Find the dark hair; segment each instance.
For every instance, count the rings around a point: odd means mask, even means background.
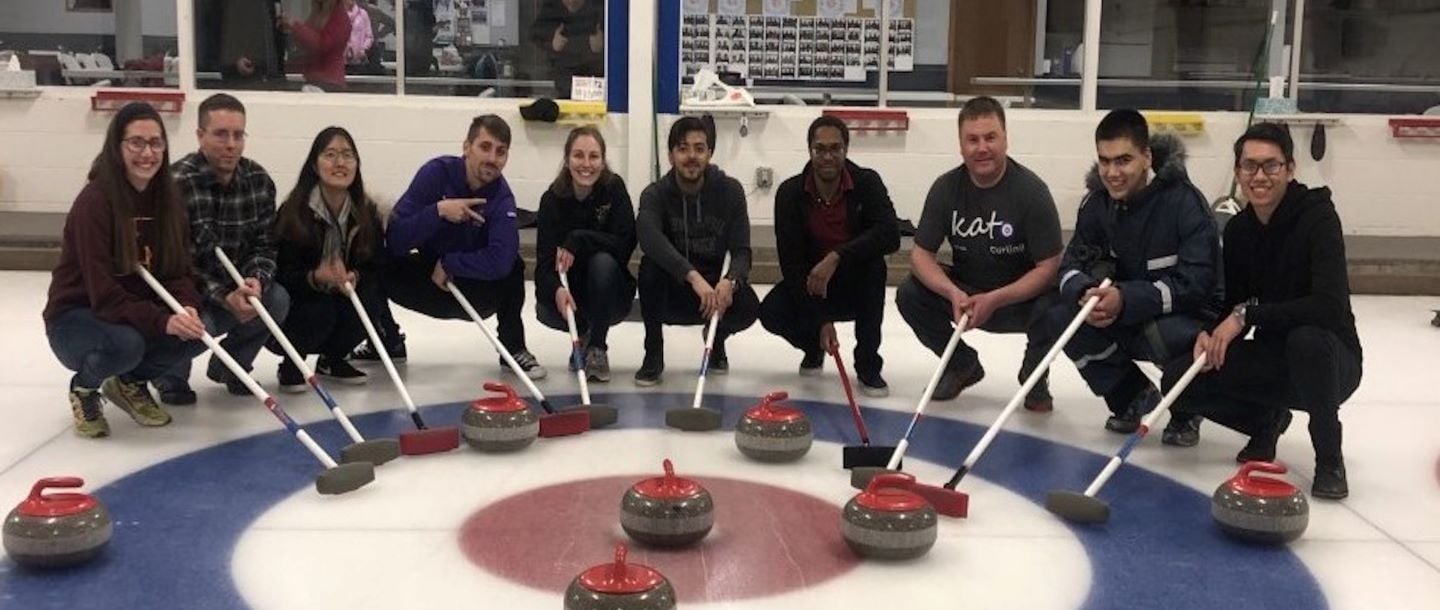
[[[224,93],[216,93],[203,100],[199,107],[198,125],[202,130],[207,127],[210,113],[223,110],[236,112],[245,116],[246,110],[243,104],[234,96]]]
[[[356,163],[354,179],[348,190],[356,227],[355,240],[350,246],[357,260],[367,259],[380,244],[372,243],[379,221],[379,210],[366,193],[363,181],[361,159],[353,137],[346,129],[332,125],[320,131],[315,138],[294,186],[276,212],[274,232],[280,240],[302,244],[320,244],[324,234],[314,221],[314,214],[310,207],[310,195],[320,184],[317,164],[322,153],[335,138],[343,138],[355,152]]]
[[[1150,140],[1148,124],[1144,116],[1136,110],[1130,109],[1117,109],[1108,113],[1097,126],[1095,136],[1096,142],[1125,138],[1129,140],[1142,150],[1148,149]]]
[[[591,137],[596,141],[600,148],[603,164],[601,172],[596,181],[597,186],[607,184],[614,175],[608,165],[608,161],[604,160],[607,154],[607,145],[599,129],[591,125],[584,125],[575,128],[568,134],[564,147],[564,156],[559,173],[550,186],[551,192],[560,197],[570,197],[574,195],[573,178],[568,168],[568,159],[575,143],[580,137]]]
[[[709,124],[700,117],[690,116],[683,116],[672,124],[668,135],[667,148],[672,151],[678,147],[691,132],[702,132],[706,138],[707,147],[713,152],[715,147],[715,132],[713,118]]]
[[[968,100],[962,107],[959,114],[958,123],[961,128],[967,120],[976,120],[988,116],[994,116],[998,118],[1002,128],[1006,128],[1006,118],[1003,105],[993,97],[987,96],[980,96]]]
[[[1284,126],[1270,122],[1262,122],[1251,126],[1237,139],[1234,146],[1235,165],[1239,166],[1244,144],[1249,141],[1269,142],[1275,145],[1281,150],[1283,158],[1287,164],[1294,162],[1293,156],[1294,144],[1290,133]]]
[[[482,129],[507,147],[511,145],[511,131],[507,122],[496,114],[486,114],[474,117],[467,133],[466,144],[473,142],[479,135]]]
[[[87,179],[97,187],[112,208],[114,222],[112,226],[114,270],[117,274],[134,274],[136,264],[143,261],[137,246],[142,237],[135,222],[137,210],[142,201],[148,201],[154,213],[149,267],[157,276],[166,278],[184,275],[191,265],[189,249],[187,215],[169,170],[170,163],[168,137],[164,122],[153,107],[143,102],[131,102],[118,111],[107,128],[102,149],[93,162]],[[127,127],[134,122],[152,120],[160,126],[162,139],[167,143],[158,171],[143,191],[137,192],[129,181],[121,147]]]
[[[842,120],[834,116],[828,115],[822,115],[814,120],[809,126],[807,134],[807,146],[814,144],[818,130],[822,128],[828,127],[837,129],[845,146],[848,147],[850,140],[850,135],[848,127]]]

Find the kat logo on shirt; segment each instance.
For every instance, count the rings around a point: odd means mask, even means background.
[[[992,255],[1007,255],[1022,254],[1026,251],[1025,243],[1021,241],[1010,243],[1016,236],[1016,230],[1014,225],[999,219],[997,213],[992,211],[988,219],[981,217],[964,217],[956,210],[952,215],[951,221],[952,247],[962,251],[968,251],[967,241],[987,239],[991,242],[987,247]],[[998,241],[1006,243],[994,243]]]

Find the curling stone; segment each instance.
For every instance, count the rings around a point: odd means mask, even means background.
[[[565,593],[564,610],[668,610],[676,608],[676,594],[670,582],[656,570],[644,565],[626,562],[627,548],[625,544],[619,543],[616,548],[614,563],[596,565],[584,571],[573,580]]]
[[[788,393],[780,391],[767,394],[759,404],[746,411],[736,428],[735,437],[736,446],[746,457],[763,462],[790,462],[803,457],[811,448],[814,436],[808,417],[799,409],[775,404],[788,398]]]
[[[1288,471],[1283,464],[1267,462],[1247,462],[1235,476],[1219,486],[1212,496],[1211,513],[1217,524],[1226,534],[1244,541],[1271,544],[1290,542],[1300,537],[1308,525],[1309,506],[1305,496],[1293,485],[1282,479],[1255,475],[1255,471],[1282,475]]]
[[[711,494],[695,481],[676,476],[671,461],[667,459],[663,461],[664,475],[640,481],[627,490],[621,501],[621,526],[629,536],[639,542],[653,546],[674,547],[692,544],[704,538],[714,526],[714,504]]]
[[[103,505],[91,495],[80,493],[62,493],[44,494],[45,490],[52,488],[80,488],[85,482],[79,477],[42,478],[33,486],[29,496],[8,515],[3,527],[3,545],[7,553],[18,565],[35,568],[61,568],[77,565],[95,558],[110,541],[113,531],[112,520]]]
[[[527,447],[534,442],[538,435],[540,426],[537,416],[509,385],[497,382],[488,382],[483,386],[486,390],[501,395],[482,398],[473,401],[462,417],[462,435],[471,447],[480,451],[494,453],[516,451]]]
[[[842,534],[847,544],[856,554],[866,558],[896,560],[920,557],[932,548],[938,538],[938,519],[936,510],[922,497],[901,487],[914,481],[914,477],[906,473],[876,475],[863,491],[847,503],[842,512]]]

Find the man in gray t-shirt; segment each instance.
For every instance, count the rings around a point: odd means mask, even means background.
[[[929,190],[911,252],[912,274],[898,289],[897,302],[900,313],[924,345],[940,355],[962,314],[969,314],[969,327],[1000,333],[1027,333],[1028,343],[1018,378],[1023,381],[1049,347],[1049,339],[1037,322],[1053,300],[1063,245],[1057,210],[1048,188],[1038,176],[1006,155],[1007,141],[1003,108],[993,98],[981,97],[968,101],[959,114],[961,149],[964,164],[940,176]],[[976,351],[962,341],[947,366],[932,398],[947,401],[985,376]],[[1053,406],[1044,377],[1025,398],[1026,409],[1048,412]],[[948,240],[954,264],[940,265],[935,255]]]

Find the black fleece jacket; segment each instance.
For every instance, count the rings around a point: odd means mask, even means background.
[[[1246,322],[1256,327],[1257,340],[1283,340],[1289,331],[1300,326],[1315,326],[1334,332],[1358,359],[1363,355],[1350,302],[1345,249],[1341,224],[1328,188],[1312,188],[1292,180],[1267,224],[1262,224],[1252,208],[1247,207],[1226,225],[1224,243],[1226,305],[1230,307],[1253,298],[1258,302],[1246,310]]]
[[[730,252],[732,259],[728,276],[743,283],[748,281],[752,258],[746,196],[740,183],[711,164],[705,171],[702,188],[696,196],[682,194],[672,170],[642,191],[637,222],[637,236],[642,253],[678,281],[682,281],[691,269],[697,270],[711,282],[718,281],[725,254]]]
[[[898,250],[900,243],[899,229],[895,210],[885,185],[877,172],[846,160],[846,169],[855,187],[845,197],[847,222],[852,238],[834,250],[845,266],[879,260]],[[804,186],[812,171],[812,165],[807,163],[801,173],[782,182],[775,194],[774,220],[779,262],[783,278],[795,282],[798,289],[804,290],[804,280],[819,259],[815,255],[814,238],[807,228],[807,219],[812,199]]]
[[[617,175],[611,174],[607,180],[601,180],[584,200],[577,200],[573,194],[563,197],[550,188],[542,195],[537,215],[537,245],[535,279],[537,300],[550,302],[561,285],[556,266],[556,248],[563,247],[571,252],[579,265],[598,252],[610,253],[622,266],[627,266],[636,245],[636,226],[633,206],[624,181]]]

